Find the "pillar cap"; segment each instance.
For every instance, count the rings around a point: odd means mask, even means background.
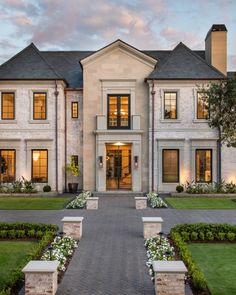
[[[36,261],[30,261],[22,270],[22,272],[26,273],[35,272],[49,272],[47,273],[55,272],[57,269],[59,265],[59,261],[40,261],[34,260]]]
[[[149,222],[151,223],[156,222],[163,223],[163,219],[160,217],[142,217],[142,221],[146,223]]]
[[[85,218],[83,217],[65,217],[60,221],[65,222],[83,222],[81,221]]]
[[[147,200],[147,197],[135,197],[135,200]]]
[[[154,272],[161,273],[186,273],[187,271],[187,269],[183,261],[153,261],[152,264],[153,264],[153,268]]]

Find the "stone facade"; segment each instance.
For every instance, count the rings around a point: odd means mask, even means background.
[[[92,198],[87,198],[86,207],[88,210],[97,210],[98,208],[98,202],[99,198],[97,197],[90,197]]]

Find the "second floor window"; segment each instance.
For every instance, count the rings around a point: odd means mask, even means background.
[[[14,120],[15,118],[15,97],[14,93],[6,92],[2,92],[1,105],[1,119],[4,120]]]
[[[165,92],[164,95],[164,119],[177,119],[177,92]]]
[[[71,105],[71,117],[74,118],[78,118],[78,102],[72,102]]]
[[[47,98],[46,97],[46,93],[34,93],[33,96],[33,119],[36,120],[46,120],[47,118],[47,112],[46,107],[47,101],[46,103]]]
[[[108,95],[108,129],[130,129],[130,96],[128,95]]]
[[[197,119],[207,119],[209,118],[208,105],[206,99],[204,95],[204,93],[198,92],[197,95]]]

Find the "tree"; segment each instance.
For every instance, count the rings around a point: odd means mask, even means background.
[[[205,87],[199,87],[199,91],[203,93],[203,98],[205,101],[208,110],[209,116],[209,125],[210,127],[218,130],[217,151],[217,181],[219,184],[222,180],[221,173],[221,161],[222,145],[225,144],[229,147],[236,147],[236,78],[232,79],[225,79],[215,83],[211,83]]]

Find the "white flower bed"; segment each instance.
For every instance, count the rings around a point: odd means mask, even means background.
[[[68,204],[67,204],[66,208],[69,209],[75,209],[84,208],[86,204],[87,200],[87,198],[91,197],[91,193],[90,191],[86,191],[86,192],[81,193],[77,196],[76,196],[74,200],[73,200]]]
[[[41,260],[49,261],[52,260],[56,260],[60,262],[58,269],[60,271],[65,271],[66,269],[66,263],[69,257],[73,254],[73,250],[78,247],[76,240],[72,238],[67,236],[62,238],[58,236],[57,235],[51,245],[53,249],[51,251],[47,249],[41,258]]]
[[[152,262],[158,260],[165,260],[165,261],[169,260],[173,260],[175,254],[174,252],[174,248],[170,245],[169,240],[165,237],[158,235],[156,237],[147,239],[145,241],[145,246],[147,250],[146,254],[148,258],[148,260],[146,264],[149,268],[149,274],[151,275],[151,279],[154,280],[154,273],[152,265]],[[170,254],[167,257],[166,253]]]
[[[157,196],[159,195],[153,192],[150,192],[147,194],[147,198],[149,203],[152,208],[166,208],[169,206],[163,201],[164,200],[160,197]]]

